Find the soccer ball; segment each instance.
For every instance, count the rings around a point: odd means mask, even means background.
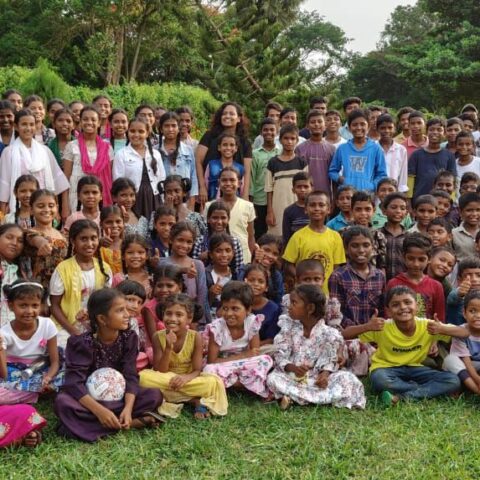
[[[112,368],[100,368],[92,373],[88,378],[86,382],[87,391],[91,397],[98,401],[117,401],[122,400],[125,394],[126,382],[122,374],[118,371]]]

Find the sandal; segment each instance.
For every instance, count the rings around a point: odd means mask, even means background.
[[[210,414],[209,410],[203,405],[196,405],[194,411],[194,418],[197,420],[204,420],[209,419],[211,415]]]
[[[156,427],[160,426],[165,423],[166,423],[166,418],[161,415],[153,411],[147,411],[143,413],[143,415],[137,418],[145,427]],[[150,418],[149,417],[153,419],[153,421],[147,421],[146,418]]]
[[[34,448],[41,444],[42,440],[42,436],[41,431],[37,430],[33,430],[35,431],[32,431],[23,438],[22,441],[21,445],[30,448]]]

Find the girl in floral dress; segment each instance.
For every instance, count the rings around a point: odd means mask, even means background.
[[[33,193],[30,200],[35,226],[26,231],[26,241],[23,256],[25,260],[25,272],[29,278],[32,278],[41,283],[44,289],[48,290],[51,277],[58,264],[66,258],[68,245],[67,241],[63,235],[53,227],[53,222],[58,212],[58,206],[55,194],[48,190],[39,189]]]
[[[260,340],[259,333],[263,317],[252,315],[251,311],[253,300],[253,292],[250,286],[240,281],[231,281],[223,287],[221,295],[221,304],[218,313],[221,317],[213,321],[209,326],[208,364],[204,368],[204,373],[213,373],[223,379],[226,387],[242,387],[267,400],[271,399],[271,394],[266,384],[267,375],[274,363],[269,355],[259,355]]]
[[[279,321],[280,331],[273,341],[277,349],[275,356],[275,369],[268,377],[267,384],[277,399],[281,399],[280,408],[287,409],[293,401],[301,405],[312,403],[322,405],[331,404],[337,407],[364,408],[366,401],[363,385],[355,375],[349,372],[340,370],[339,359],[342,355],[344,343],[341,334],[333,328],[326,326],[324,320],[326,299],[322,291],[317,286],[304,284],[294,288],[290,295],[289,315],[282,315]]]

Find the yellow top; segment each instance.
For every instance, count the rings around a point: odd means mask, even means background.
[[[196,332],[195,330],[188,330],[184,343],[181,349],[178,353],[172,349],[170,356],[169,371],[178,374],[187,374],[192,372],[192,359],[195,346]],[[156,333],[162,349],[165,350],[166,346],[166,330],[161,330]]]
[[[373,355],[370,371],[380,368],[407,366],[421,366],[428,354],[430,348],[433,343],[440,340],[450,342],[451,337],[443,335],[430,335],[427,330],[429,320],[415,317],[416,327],[414,334],[411,336],[407,336],[400,331],[392,319],[387,320],[382,331],[371,331],[363,333],[359,337],[360,341],[364,343],[377,343],[377,349]]]

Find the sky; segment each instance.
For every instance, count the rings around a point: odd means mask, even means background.
[[[400,5],[413,5],[417,0],[308,0],[302,5],[305,10],[315,10],[326,20],[340,27],[351,41],[348,45],[349,49],[362,53],[366,53],[374,49],[386,22],[396,7]]]

